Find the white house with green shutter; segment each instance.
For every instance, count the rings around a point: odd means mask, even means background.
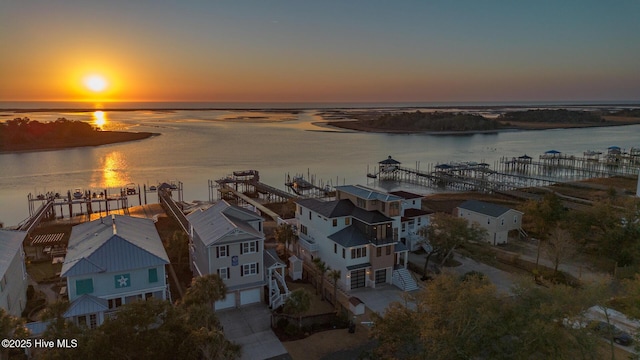
[[[169,263],[169,259],[152,220],[118,215],[111,216],[74,226],[70,237],[65,260],[61,272],[61,277],[66,277],[70,306],[64,316],[79,324],[93,328],[103,323],[106,314],[117,310],[121,305],[153,297],[165,300],[170,298],[165,268]]]

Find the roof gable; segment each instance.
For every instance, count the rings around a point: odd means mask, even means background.
[[[498,217],[502,215],[512,209],[502,206],[491,203],[484,202],[476,200],[469,200],[459,205],[459,208],[490,216],[494,217]]]
[[[255,238],[260,239],[264,237],[262,233],[254,228],[250,223],[263,220],[260,216],[252,212],[230,204],[225,201],[220,201],[205,210],[197,210],[186,216],[189,222],[205,246],[209,246],[219,241],[226,236],[230,234],[245,234]]]
[[[95,297],[88,294],[84,294],[71,303],[69,307],[63,316],[66,318],[83,315],[108,311],[109,309],[107,300]]]
[[[75,276],[100,272],[110,272],[156,266],[168,264],[169,260],[163,245],[152,220],[125,216],[112,215],[113,216],[78,225],[73,228],[69,242],[67,253],[61,272],[61,276]]]

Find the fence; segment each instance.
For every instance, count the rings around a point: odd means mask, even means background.
[[[343,321],[340,317],[336,312],[304,316],[301,318],[287,314],[282,314],[272,313],[271,320],[271,326],[275,329],[280,321],[285,320],[290,324],[296,324],[296,325],[300,323],[302,328],[310,328],[317,327],[328,324],[340,325]]]

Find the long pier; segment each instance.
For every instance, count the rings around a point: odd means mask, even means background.
[[[490,169],[490,165],[486,163],[470,162],[460,162],[444,163],[428,166],[428,170],[413,169],[401,166],[400,162],[390,157],[380,162],[377,172],[368,174],[367,177],[376,179],[400,181],[428,187],[465,191],[496,192],[512,191],[520,188],[546,186],[569,180],[577,180],[598,177],[623,176],[636,176],[640,171],[640,149],[633,149],[628,153],[621,153],[617,147],[612,147],[608,153],[600,159],[595,157],[591,154],[603,154],[595,152],[585,152],[585,157],[565,155],[553,150],[539,156],[538,161],[527,155],[516,157],[502,157],[496,164],[496,170]]]

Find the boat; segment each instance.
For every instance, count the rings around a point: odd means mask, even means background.
[[[157,191],[157,187],[155,185],[151,185],[149,188],[150,191]]]
[[[131,183],[126,185],[126,194],[129,195],[135,195],[136,193],[136,185],[133,183]]]
[[[73,193],[73,197],[76,199],[81,199],[83,196],[84,195],[82,189],[78,188],[77,187]]]
[[[374,178],[373,179],[377,178],[377,175],[375,174],[368,173],[366,176],[370,178]]]

